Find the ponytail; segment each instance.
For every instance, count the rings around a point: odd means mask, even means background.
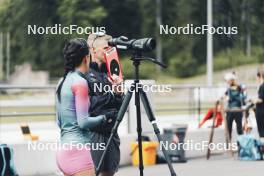
[[[78,39],[73,39],[68,42],[65,46],[63,51],[65,63],[65,69],[62,81],[59,84],[56,92],[58,100],[61,101],[61,90],[64,82],[66,78],[68,73],[74,71],[76,66],[77,67],[82,63],[83,57],[89,54],[86,40],[81,38],[76,38]]]

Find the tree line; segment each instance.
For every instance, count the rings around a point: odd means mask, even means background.
[[[47,26],[53,26],[58,23],[64,26],[74,25],[83,26],[104,26],[107,33],[115,37],[122,35],[130,38],[157,37],[159,29],[156,19],[157,8],[161,9],[161,20],[162,24],[170,26],[185,26],[188,24],[199,26],[206,24],[207,16],[207,0],[161,0],[161,6],[157,7],[156,1],[150,0],[124,0],[120,1],[112,0],[0,0],[0,32],[5,33],[10,33],[11,54],[11,70],[13,70],[15,65],[27,62],[31,63],[34,69],[48,70],[52,76],[56,77],[61,75],[63,71],[63,58],[62,51],[65,41],[73,37],[87,37],[87,35],[79,35],[75,33],[68,35],[55,35],[51,34],[43,35],[27,35],[28,25]],[[238,34],[234,35],[219,35],[215,34],[213,42],[214,48],[214,62],[215,70],[233,67],[244,64],[264,62],[263,56],[264,32],[264,1],[260,0],[213,0],[213,25],[216,27],[221,26],[226,27],[233,26],[237,26],[238,30]],[[163,61],[170,66],[161,73],[179,77],[187,77],[205,73],[206,55],[206,35],[191,35],[159,35],[162,45]],[[155,73],[156,69],[148,63],[145,73],[145,77],[151,77],[156,74],[149,74],[150,69]],[[123,60],[129,56],[126,52],[120,52]],[[129,67],[129,61],[124,61],[124,67]],[[150,55],[155,56],[154,50]]]

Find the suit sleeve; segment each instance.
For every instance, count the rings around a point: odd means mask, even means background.
[[[110,104],[111,104],[112,98],[113,100],[113,95],[109,92],[106,93],[102,95],[94,95],[90,96],[90,99],[92,103],[90,105],[90,111],[92,112],[96,109],[103,109],[104,106]]]
[[[104,109],[108,106],[110,105],[114,105],[118,108],[120,108],[121,105],[123,100],[123,97],[124,96],[109,92],[104,93],[106,94],[98,95],[94,95],[90,96],[90,99],[92,103],[90,105],[90,112],[93,112],[99,109]]]
[[[105,122],[105,117],[104,115],[100,115],[95,117],[91,117],[88,112],[90,104],[90,99],[88,91],[88,87],[87,82],[83,79],[84,80],[80,79],[81,80],[76,80],[73,84],[71,88],[74,96],[75,102],[76,115],[78,124],[82,129],[90,129],[95,127]]]

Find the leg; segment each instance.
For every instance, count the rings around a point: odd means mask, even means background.
[[[96,168],[96,176],[98,176],[106,154],[107,154],[107,151],[115,134],[117,133],[117,129],[123,118],[129,104],[133,93],[134,88],[132,86],[126,95],[121,106],[119,111],[117,117],[115,124],[111,132],[111,134],[107,142],[106,147],[101,156],[99,157],[101,157]]]
[[[260,122],[261,116],[259,115],[262,115],[258,112],[258,108],[256,111],[255,117],[256,115],[256,121],[259,135],[261,138],[261,126],[260,124],[261,120]]]
[[[234,115],[235,120],[237,129],[237,133],[238,135],[242,135],[243,134],[243,130],[242,123],[243,113],[241,112],[236,112]]]
[[[226,117],[228,132],[229,137],[230,141],[232,137],[232,131],[233,117],[233,113],[231,112],[227,112]]]
[[[89,169],[91,170],[82,171],[75,174],[72,176],[95,176],[95,170],[93,169]]]
[[[111,141],[110,146],[109,144],[108,150],[105,155],[102,165],[100,169],[100,176],[103,175],[107,176],[108,175],[112,176],[118,169],[119,164],[120,160],[120,139],[118,135],[116,134]],[[98,164],[103,151],[96,151],[92,152],[95,166],[98,167]],[[105,144],[108,140],[108,137],[102,136],[104,138]]]
[[[263,116],[264,118],[264,113],[262,113],[261,116],[260,120],[259,118],[260,123],[259,134],[260,137],[264,137],[264,120]]]
[[[114,172],[101,172],[100,176],[114,176]]]
[[[145,109],[145,110],[150,122],[151,122],[155,133],[159,142],[163,141],[161,135],[160,136],[160,131],[157,125],[156,120],[155,118],[149,102],[146,94],[141,88],[140,90],[140,96]],[[162,151],[164,155],[164,156],[169,168],[171,175],[172,176],[176,176],[176,174],[172,166],[171,161],[168,155],[166,150],[163,148],[162,147]]]
[[[64,150],[62,149],[57,151],[56,156],[58,168],[63,172],[64,176],[95,176],[95,170],[93,162],[90,151],[90,149],[86,148],[85,148],[81,150],[75,147],[69,150]]]
[[[230,133],[228,126],[227,117],[227,115],[228,117],[230,112],[224,112],[227,111],[223,108],[222,107],[221,112],[223,116],[224,126],[224,130],[226,145],[226,149],[229,150],[230,153],[233,157],[233,152],[229,146],[227,145],[231,145],[231,141],[230,134],[232,131],[232,126],[231,129],[230,127],[231,131]],[[223,100],[221,100],[221,106],[224,107],[225,107],[224,104]]]
[[[119,165],[120,159],[120,140],[117,134],[112,138],[112,139],[108,147],[103,160],[100,167],[100,172],[97,173],[100,175],[113,175],[117,170]],[[109,141],[109,137],[102,135],[98,133],[93,133],[92,135],[91,142],[94,143],[106,143]],[[95,167],[98,168],[101,158],[102,154],[105,151],[99,150],[92,150],[91,152]]]
[[[258,129],[259,135],[260,137],[264,137],[264,117],[263,119],[264,115],[264,110],[260,109],[259,108],[256,112],[256,118]]]

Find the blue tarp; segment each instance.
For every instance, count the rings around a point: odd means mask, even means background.
[[[238,139],[237,139],[239,147],[238,156],[240,160],[260,160],[263,158],[263,154],[260,149],[261,146],[264,146],[264,143],[254,138],[254,136],[249,134],[246,134],[238,136]]]

